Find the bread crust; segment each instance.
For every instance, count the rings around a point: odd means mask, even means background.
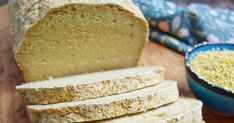
[[[141,112],[167,104],[176,101],[178,98],[178,91],[177,87],[176,82],[168,82],[171,84],[160,85],[160,89],[154,90],[153,92],[149,92],[144,94],[139,94],[138,96],[130,97],[125,97],[121,99],[109,101],[103,100],[103,102],[93,103],[88,103],[76,104],[68,106],[57,107],[58,105],[54,107],[48,108],[49,107],[43,108],[41,108],[37,106],[29,106],[27,107],[29,116],[32,122],[45,122],[49,123],[60,122],[80,122],[100,120],[117,117],[119,116]]]
[[[180,97],[177,101],[171,104],[166,105],[157,109],[153,109],[149,111],[146,112],[133,115],[125,116],[108,120],[93,122],[91,123],[127,123],[131,122],[135,123],[135,122],[154,123],[205,123],[202,119],[202,102],[198,101],[198,100],[182,97]],[[182,108],[179,111],[178,109],[177,111],[178,107]]]
[[[130,76],[127,76],[123,78],[99,81],[86,84],[81,84],[77,83],[77,85],[73,85],[57,87],[35,88],[29,88],[21,86],[16,86],[17,90],[23,98],[28,104],[47,104],[61,102],[65,102],[77,100],[82,100],[100,97],[127,92],[153,85],[158,83],[164,79],[164,68],[160,67],[157,67],[157,69],[150,71],[145,72]],[[72,80],[68,80],[66,81],[70,81]]]

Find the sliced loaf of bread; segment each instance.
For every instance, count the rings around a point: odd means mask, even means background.
[[[167,104],[175,101],[179,98],[177,84],[175,81],[164,81],[159,84],[130,92],[99,98],[87,100],[68,102],[64,103],[60,103],[45,105],[32,105],[27,107],[28,113],[31,121],[34,122],[52,123],[65,122],[80,122],[100,120],[131,114],[141,112]]]
[[[30,82],[47,79],[50,77],[59,77],[78,74],[131,67],[136,66],[138,63],[141,51],[147,40],[148,32],[148,27],[147,22],[139,9],[135,6],[131,0],[10,0],[9,3],[12,33],[15,54],[17,63],[24,75],[26,82]]]
[[[25,101],[29,104],[46,104],[60,102],[65,102],[77,100],[82,100],[100,97],[121,93],[131,91],[145,87],[153,85],[158,83],[164,79],[164,69],[161,67],[155,67],[141,67],[110,71],[106,72],[102,72],[73,76],[55,79],[31,83],[27,83],[22,85],[17,86],[16,88]]]
[[[194,99],[184,98],[182,97],[174,103],[161,107],[157,109],[153,109],[149,111],[146,112],[133,115],[124,116],[119,118],[113,118],[115,119],[101,121],[93,122],[94,123],[202,123],[202,103],[199,101]]]

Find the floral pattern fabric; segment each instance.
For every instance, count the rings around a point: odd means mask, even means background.
[[[190,49],[194,45],[205,41],[217,43],[222,42],[234,43],[234,11],[227,10],[223,9],[213,9],[206,5],[200,4],[192,4],[187,7],[177,5],[172,2],[163,0],[133,0],[140,8],[147,19],[149,23],[150,27],[150,39],[160,43],[178,51],[184,53]]]

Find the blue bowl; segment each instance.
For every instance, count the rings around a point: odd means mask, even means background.
[[[230,44],[224,43],[218,44],[205,43],[197,45],[196,45],[193,49],[186,53],[185,59],[186,71],[186,75],[189,86],[195,97],[203,102],[205,106],[206,106],[215,112],[224,116],[234,116],[234,91],[229,90],[215,85],[210,82],[207,81],[198,76],[191,68],[190,61],[194,58],[197,53],[212,50],[230,50],[234,51],[234,44]]]

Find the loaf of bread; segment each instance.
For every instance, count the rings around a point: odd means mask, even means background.
[[[106,72],[102,72],[87,74],[80,75],[49,80],[30,83],[23,84],[16,87],[16,88],[25,101],[29,104],[46,104],[60,102],[65,102],[77,100],[83,100],[87,99],[101,97],[121,93],[127,92],[153,85],[158,83],[164,79],[164,69],[161,67],[138,67],[136,68],[132,68],[119,70],[115,70]]]
[[[194,99],[184,98],[182,97],[174,103],[161,107],[157,109],[153,109],[149,111],[146,112],[133,115],[124,116],[119,118],[113,118],[115,119],[101,121],[93,122],[91,123],[202,123],[202,103],[199,101]]]
[[[80,122],[100,120],[111,118],[141,112],[167,104],[175,101],[179,98],[177,84],[175,81],[164,81],[156,85],[137,90],[125,93],[105,97],[86,100],[69,102],[52,104],[44,105],[32,105],[27,107],[29,116],[32,122],[55,123],[76,122]]]
[[[9,3],[12,34],[14,44],[13,48],[16,56],[16,60],[20,69],[22,70],[26,82],[29,82],[47,79],[51,77],[57,77],[100,71],[132,67],[137,65],[143,47],[147,40],[148,30],[148,26],[146,21],[139,9],[135,6],[131,0],[10,0]]]

